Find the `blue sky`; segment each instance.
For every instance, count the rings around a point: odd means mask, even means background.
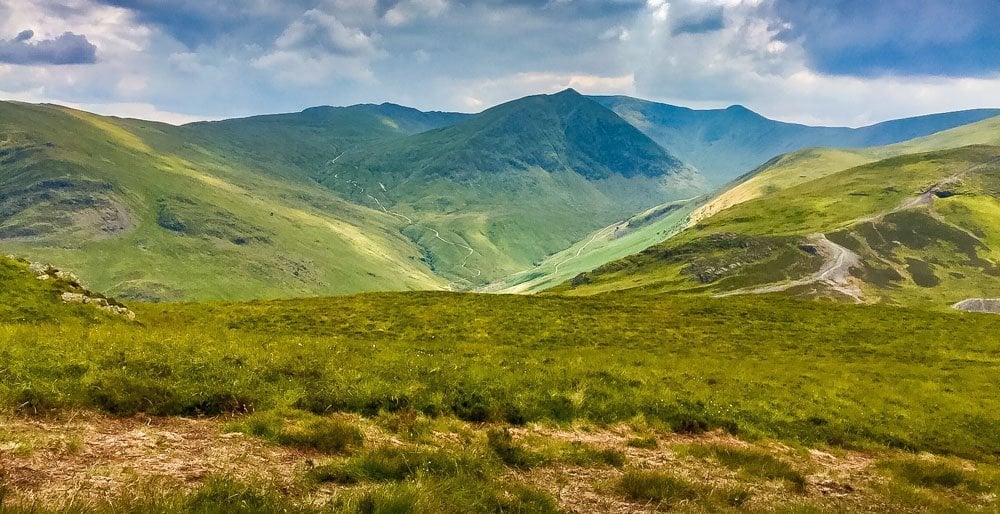
[[[589,94],[623,94],[694,107],[723,107],[737,102],[774,118],[820,124],[860,125],[895,117],[973,107],[1000,107],[1000,0],[828,0],[283,0],[0,0],[0,98],[64,103],[104,113],[153,118],[172,122],[298,110],[311,105],[391,101],[426,109],[475,111],[521,96],[572,87]]]

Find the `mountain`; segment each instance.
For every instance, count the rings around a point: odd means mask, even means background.
[[[148,300],[215,298],[231,299],[345,293],[355,291],[442,288],[446,282],[432,273],[419,249],[401,234],[397,218],[345,200],[312,182],[286,179],[282,172],[228,155],[191,136],[189,128],[136,120],[108,118],[58,106],[0,103],[0,247],[4,251],[75,271],[90,288],[124,298]]]
[[[345,150],[362,148],[373,143],[394,139],[457,123],[471,116],[466,114],[442,112],[424,112],[411,108],[388,103],[378,105],[366,104],[343,107],[313,107],[298,113],[265,115],[211,122],[192,123],[183,127],[185,140],[213,149],[218,153],[245,164],[264,168],[270,173],[289,178],[308,180],[322,171],[327,161]]]
[[[670,291],[721,295],[782,292],[795,295],[832,297],[850,301],[883,302],[944,308],[970,297],[995,297],[1000,290],[1000,157],[1000,118],[994,118],[905,143],[857,151],[812,149],[782,156],[716,198],[729,198],[714,211],[692,216],[689,229],[640,253],[599,267],[556,289],[583,295],[618,289],[635,289],[650,292]]]
[[[598,96],[593,99],[612,110],[683,160],[697,168],[712,184],[719,186],[752,170],[775,156],[810,147],[860,148],[893,144],[1000,115],[1000,109],[981,109],[930,115],[890,121],[860,128],[832,127],[815,127],[771,120],[739,105],[723,109],[697,110],[622,96]]]
[[[699,174],[613,113],[571,89],[558,94],[532,96],[497,106],[453,125],[336,154],[331,154],[328,169],[315,180],[353,201],[384,209],[412,225],[405,232],[428,251],[451,261],[434,269],[466,286],[476,286],[520,270],[551,254],[570,246],[592,230],[669,200],[698,195],[708,190]]]
[[[609,111],[573,91],[558,95],[526,98],[474,115],[420,111],[392,104],[313,108],[297,113],[176,126],[138,120],[104,117],[56,106],[0,103],[0,249],[74,270],[93,288],[130,300],[229,299],[332,294],[377,290],[470,288],[531,265],[605,223],[668,199],[705,190],[697,173]]]
[[[705,179],[682,154],[694,155],[710,123],[689,125],[691,147],[662,145],[598,101],[570,90],[511,101],[475,115],[421,111],[391,104],[311,108],[301,112],[175,126],[139,120],[104,117],[58,106],[0,102],[0,250],[76,271],[89,287],[128,300],[239,299],[336,294],[376,290],[436,289],[538,291],[662,241],[693,223],[738,203],[800,186],[851,166],[872,163],[897,155],[956,146],[965,141],[989,145],[988,130],[968,126],[886,147],[834,151],[814,149],[789,154],[738,180],[724,193],[709,197]],[[781,132],[750,134],[776,124],[740,108],[720,111],[733,120],[717,157],[736,156],[724,148],[750,148],[753,141],[768,141]],[[885,123],[877,137],[897,138],[983,115],[978,111]]]

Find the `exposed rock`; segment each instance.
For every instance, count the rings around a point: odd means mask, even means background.
[[[117,315],[122,316],[130,320],[135,320],[135,314],[124,306],[113,303],[106,298],[95,296],[90,296],[82,293],[64,292],[61,296],[62,301],[66,303],[78,303],[82,304],[93,305],[99,309]]]
[[[967,312],[987,313],[1000,314],[1000,298],[995,299],[975,298],[970,298],[957,303],[952,306],[954,309]]]

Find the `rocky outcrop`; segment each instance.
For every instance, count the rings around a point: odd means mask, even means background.
[[[970,298],[957,303],[952,306],[954,309],[967,312],[987,313],[1000,314],[1000,298],[995,299],[975,298]]]
[[[57,281],[62,285],[61,289],[66,289],[59,297],[65,303],[74,303],[92,305],[96,308],[115,315],[121,316],[129,320],[135,320],[136,314],[115,300],[87,290],[75,274],[57,269],[47,264],[36,262],[29,262],[28,271],[33,274],[36,279],[44,281]],[[7,256],[11,259],[18,260],[16,256]]]
[[[124,317],[130,320],[135,320],[136,314],[124,306],[99,296],[91,296],[81,293],[64,292],[61,296],[62,301],[66,303],[77,303],[93,305],[99,309],[117,315]]]

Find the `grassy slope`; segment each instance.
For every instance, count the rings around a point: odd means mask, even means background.
[[[315,108],[293,114],[265,116],[176,127],[137,120],[103,118],[62,108],[4,104],[6,125],[4,222],[0,227],[0,243],[8,250],[75,269],[93,286],[119,296],[148,299],[265,297],[422,288],[469,288],[520,270],[572,245],[591,230],[671,198],[701,190],[697,174],[611,112],[572,91],[560,95],[528,98],[473,117],[450,113],[426,113],[391,104]],[[316,186],[317,180],[335,192]]]
[[[378,142],[402,137],[460,122],[470,115],[454,113],[426,112],[392,104],[371,105],[366,104],[346,107],[314,107],[298,113],[256,116],[248,118],[188,124],[183,129],[187,139],[214,150],[218,154],[236,162],[282,177],[309,181],[324,171],[328,161],[348,150],[357,150]]]
[[[686,225],[695,208],[702,203],[702,198],[668,203],[654,207],[629,218],[597,230],[568,248],[549,256],[537,265],[504,278],[483,288],[484,291],[510,293],[535,293],[558,285],[580,274],[594,269],[604,264],[639,252],[668,238]]]
[[[865,270],[858,272],[873,300],[930,305],[942,308],[970,296],[995,296],[998,290],[994,267],[997,243],[992,235],[997,205],[995,160],[1000,154],[996,146],[974,146],[913,155],[908,152],[968,144],[1000,143],[997,119],[992,119],[907,143],[860,151],[810,150],[793,153],[713,199],[691,217],[698,224],[675,238],[638,255],[602,267],[590,283],[573,290],[576,295],[632,287],[645,287],[655,290],[723,291],[804,276],[818,269],[819,261],[794,248],[810,233],[824,232],[865,258]],[[893,214],[866,224],[862,218],[888,213],[941,180],[975,167],[975,171],[946,188],[960,195],[934,200],[934,206],[917,207],[910,212]],[[742,243],[729,249],[719,234],[739,234]],[[718,267],[740,265],[740,270],[716,273]],[[696,279],[697,274],[711,268],[713,277]],[[876,162],[840,171],[858,161]],[[879,233],[897,233],[885,241]],[[879,161],[881,156],[904,155]]]
[[[903,155],[974,145],[1000,145],[1000,116],[903,142],[886,146],[858,149],[826,148],[808,148],[789,153],[776,158],[724,188],[696,210],[691,217],[692,224],[737,204],[747,201],[834,173],[880,160]]]
[[[992,391],[999,318],[979,315],[945,314],[880,306],[848,306],[775,297],[728,298],[612,296],[585,298],[406,293],[244,304],[134,305],[142,325],[1,325],[0,336],[5,342],[5,373],[0,376],[0,399],[12,406],[31,398],[35,408],[89,407],[126,415],[139,410],[155,414],[216,413],[249,407],[258,410],[281,408],[373,414],[405,408],[470,420],[567,422],[576,419],[605,424],[642,418],[681,430],[720,427],[748,437],[772,437],[809,444],[886,445],[980,457],[1000,451],[1000,410]]]
[[[307,183],[275,179],[257,169],[236,165],[208,149],[188,144],[182,129],[166,125],[101,117],[60,107],[2,103],[4,182],[3,250],[73,269],[94,288],[130,298],[241,298],[340,293],[372,289],[436,288],[444,285],[420,259],[420,250],[399,234],[400,224],[395,218],[351,203]]]
[[[105,319],[100,323],[55,300],[50,285],[27,275],[24,264],[0,259],[0,305],[25,305],[33,324],[0,318],[3,370],[0,374],[0,442],[9,453],[0,463],[0,510],[46,512],[57,504],[76,512],[121,510],[288,512],[365,512],[380,508],[420,512],[514,511],[603,510],[612,508],[578,503],[567,487],[619,509],[633,510],[680,501],[695,511],[737,511],[742,507],[905,511],[993,509],[1000,486],[995,462],[1000,448],[1000,403],[994,393],[1000,317],[881,306],[851,306],[779,297],[714,298],[615,294],[584,298],[438,293],[393,293],[264,302],[133,305],[140,322]],[[173,420],[150,416],[242,415],[224,428],[290,447],[258,460],[259,444],[194,428],[212,420]],[[178,450],[207,447],[212,456],[224,447],[221,457],[194,455],[176,464]],[[125,471],[104,461],[119,450],[128,455]],[[126,419],[106,419],[79,410],[95,410]],[[65,496],[66,484],[79,484],[72,498]],[[58,490],[34,494],[57,480]],[[276,477],[263,471],[273,465],[283,470]],[[103,478],[92,491],[92,472]]]

